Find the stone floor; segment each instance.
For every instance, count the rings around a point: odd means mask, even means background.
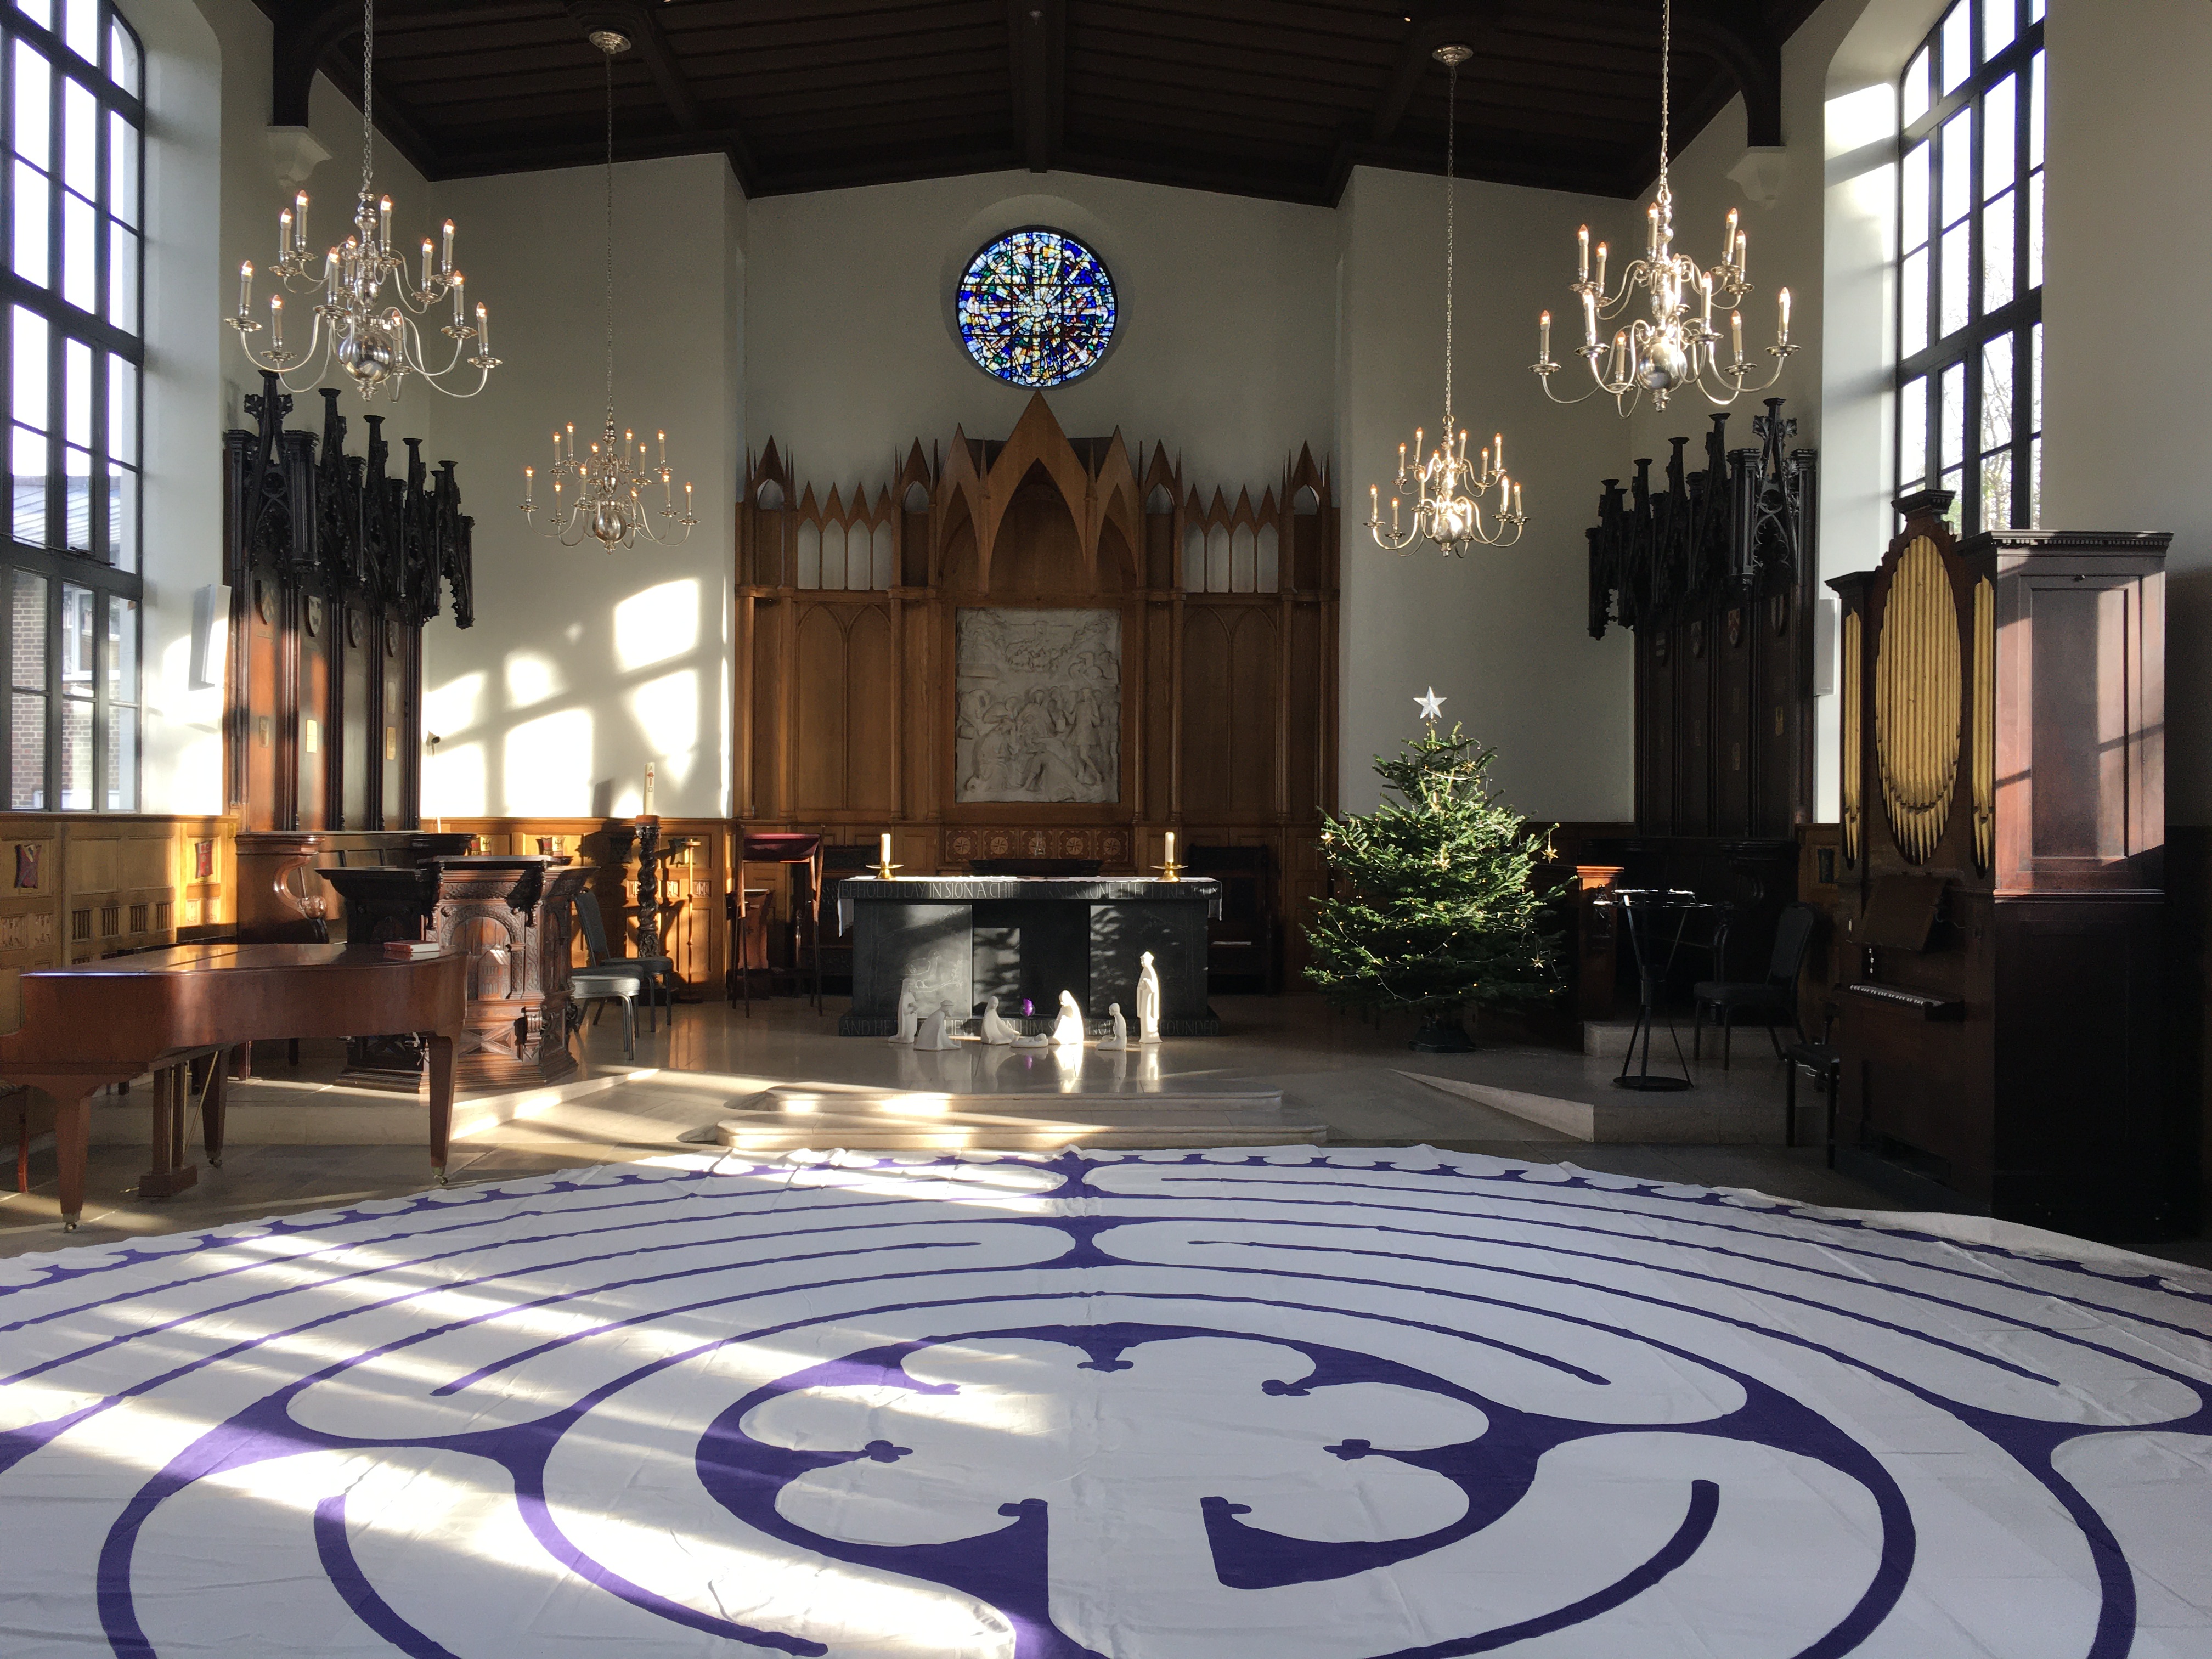
[[[1316,997],[1218,998],[1221,1036],[1173,1041],[1152,1056],[1088,1054],[1073,1084],[1046,1055],[968,1047],[945,1054],[918,1054],[876,1040],[837,1038],[834,1018],[790,998],[757,1003],[750,1018],[715,1002],[684,1006],[627,1061],[611,1019],[584,1031],[579,1077],[559,1088],[463,1098],[448,1175],[456,1182],[489,1182],[583,1164],[691,1152],[728,1103],[780,1084],[854,1085],[1032,1096],[1102,1089],[1279,1089],[1288,1116],[1324,1123],[1332,1145],[1433,1145],[1699,1185],[1749,1188],[1802,1201],[1869,1211],[1898,1207],[1875,1190],[1827,1170],[1817,1146],[1784,1146],[1783,1077],[1760,1034],[1747,1032],[1727,1073],[1712,1059],[1691,1069],[1698,1087],[1674,1095],[1632,1096],[1609,1086],[1620,1062],[1537,1046],[1510,1031],[1487,1033],[1476,1053],[1449,1056],[1408,1052],[1409,1024],[1371,1024],[1330,1012]],[[283,1065],[234,1090],[230,1146],[221,1170],[202,1164],[198,1184],[167,1201],[139,1201],[131,1188],[146,1164],[146,1091],[97,1102],[83,1226],[71,1236],[60,1230],[51,1147],[33,1152],[30,1193],[0,1192],[0,1255],[94,1244],[418,1190],[428,1182],[420,1101],[337,1087],[337,1052],[309,1049],[296,1070]],[[2187,1241],[2151,1253],[2212,1266],[2212,1245]],[[1800,1140],[1819,1139],[1819,1097],[1801,1091]]]

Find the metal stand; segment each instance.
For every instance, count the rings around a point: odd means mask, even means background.
[[[1619,912],[1631,945],[1639,978],[1639,1007],[1620,1073],[1612,1080],[1614,1087],[1640,1091],[1681,1091],[1695,1086],[1671,1020],[1667,1021],[1682,1076],[1651,1075],[1650,1066],[1652,1030],[1659,1017],[1659,997],[1682,946],[1688,921],[1692,914],[1716,908],[1698,899],[1694,893],[1680,890],[1614,890],[1607,902]],[[1662,961],[1653,960],[1660,941],[1647,935],[1665,913],[1674,915],[1674,927]],[[1640,1036],[1644,1048],[1638,1074],[1630,1075]]]

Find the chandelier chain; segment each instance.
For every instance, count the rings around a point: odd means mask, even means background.
[[[615,303],[614,240],[615,187],[614,157],[614,112],[612,81],[613,53],[602,53],[605,80],[605,321],[606,428],[611,436],[614,427]]]
[[[1668,172],[1671,142],[1670,121],[1671,44],[1671,24],[1672,0],[1662,0],[1662,107],[1661,154],[1659,166],[1659,196],[1663,200],[1669,199]]]
[[[1452,420],[1455,263],[1455,136],[1457,63],[1448,65],[1446,287],[1444,418],[1446,434],[1449,438]]]
[[[364,0],[363,99],[362,197],[366,198],[373,192],[374,29],[374,0]]]

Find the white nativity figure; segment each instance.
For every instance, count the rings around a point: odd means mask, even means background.
[[[1128,1027],[1118,1001],[1109,1005],[1109,1034],[1099,1040],[1096,1046],[1101,1050],[1110,1051],[1125,1050],[1128,1045]]]
[[[1136,1005],[1141,1045],[1158,1045],[1160,1042],[1161,987],[1152,953],[1148,951],[1141,954]]]
[[[920,1000],[912,979],[902,979],[896,1010],[894,1034],[887,1040],[895,1044],[908,1044],[914,1041],[915,1030],[921,1018]]]
[[[921,1022],[914,1041],[914,1046],[917,1051],[945,1051],[956,1046],[946,1033],[947,1020],[952,1011],[947,1005],[930,1012]]]
[[[1085,1025],[1082,1011],[1071,992],[1064,990],[1060,994],[1060,1012],[1051,1035],[1051,1040],[1056,1046],[1081,1048],[1085,1041]]]
[[[981,1018],[981,1042],[989,1045],[1007,1045],[1018,1042],[1019,1032],[1000,1014],[997,1009],[995,998],[987,1000]]]
[[[1018,1036],[1012,1039],[1010,1046],[1016,1048],[1036,1049],[1049,1048],[1053,1043],[1053,1038],[1044,1036]]]

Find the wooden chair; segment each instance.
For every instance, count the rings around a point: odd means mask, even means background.
[[[735,890],[726,901],[726,915],[732,930],[731,973],[726,986],[730,1006],[737,1006],[741,995],[750,1018],[751,975],[756,971],[768,971],[773,993],[775,971],[765,951],[769,907],[750,902],[757,893],[765,900],[767,890],[747,889],[744,878],[747,866],[785,866],[793,874],[791,960],[794,988],[799,975],[801,916],[805,917],[805,942],[813,959],[811,1003],[818,1016],[823,1011],[820,915],[823,860],[823,838],[818,833],[763,832],[741,835]],[[755,936],[761,939],[760,968],[756,969],[750,947]]]
[[[1729,1066],[1729,1039],[1735,1016],[1741,1011],[1760,1016],[1779,1060],[1784,1052],[1776,1028],[1785,1022],[1802,1042],[1805,1040],[1797,1010],[1797,984],[1820,914],[1814,907],[1800,902],[1785,907],[1777,927],[1774,946],[1765,978],[1756,981],[1703,981],[1693,985],[1696,1021],[1692,1057],[1701,1057],[1702,1030],[1709,1010],[1722,1027],[1723,1071]]]
[[[1841,1066],[1841,1054],[1832,1041],[1832,1030],[1839,1011],[1832,1002],[1824,1005],[1824,1023],[1820,1042],[1804,1040],[1785,1046],[1785,1146],[1796,1145],[1797,1074],[1801,1068],[1814,1073],[1827,1099],[1825,1140],[1826,1166],[1832,1169],[1835,1164],[1837,1104]]]
[[[1221,884],[1223,915],[1208,922],[1208,981],[1227,990],[1226,981],[1242,979],[1270,995],[1280,991],[1280,974],[1271,848],[1262,846],[1191,846],[1183,866],[1188,875],[1213,878]]]
[[[605,1002],[613,1000],[622,1003],[624,1058],[635,1060],[635,1001],[642,994],[650,1011],[655,975],[648,968],[650,960],[615,957],[610,951],[602,915],[596,896],[586,891],[576,897],[574,908],[584,931],[590,966],[570,970],[570,998],[578,1006],[592,1006],[594,1024]]]

